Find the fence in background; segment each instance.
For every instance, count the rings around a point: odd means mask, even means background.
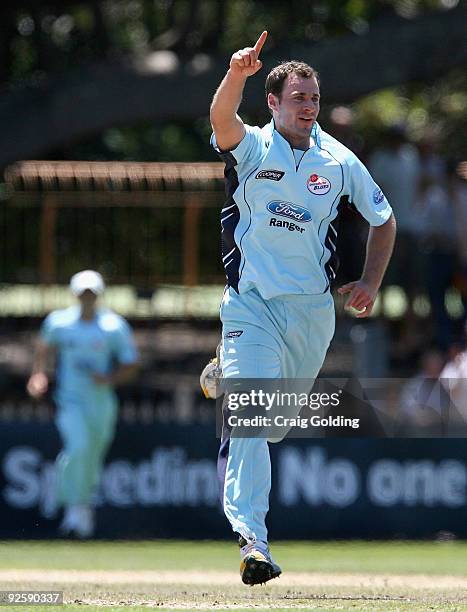
[[[223,168],[222,163],[189,163],[81,162],[48,162],[29,161],[16,163],[5,171],[7,196],[0,206],[0,277],[5,283],[64,284],[76,270],[92,267],[101,270],[110,284],[129,284],[143,291],[165,283],[195,286],[200,284],[223,283],[224,277],[220,260],[219,210],[224,199]]]
[[[55,286],[66,286],[71,275],[80,269],[95,268],[102,272],[110,286],[123,286],[124,290],[113,296],[112,306],[127,316],[166,316],[172,310],[179,315],[196,316],[217,313],[218,295],[225,281],[220,252],[220,209],[225,199],[222,163],[197,163],[78,162],[27,161],[14,164],[5,171],[5,183],[0,204],[0,278],[3,288],[0,316],[42,315],[56,297]],[[344,209],[337,249],[341,256],[341,267],[336,282],[347,282],[360,274],[364,254],[365,240],[358,216]],[[402,287],[392,286],[383,290],[373,313],[394,320],[403,318],[410,307]],[[451,289],[446,296],[447,309],[451,318],[461,321],[464,313],[459,290]],[[411,311],[422,320],[430,316],[430,303],[425,292],[412,299]],[[54,295],[30,293],[27,287],[35,288],[51,288]],[[205,289],[206,285],[218,286],[212,301]],[[200,286],[202,291],[201,308],[199,295],[193,293]],[[53,307],[64,306],[59,300]],[[27,306],[34,301],[34,309]]]

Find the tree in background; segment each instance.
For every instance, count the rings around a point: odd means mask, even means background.
[[[440,136],[441,149],[464,156],[461,134],[465,130],[466,80],[464,69],[467,59],[465,44],[456,44],[452,24],[467,15],[458,0],[319,0],[313,2],[269,0],[113,0],[61,1],[21,0],[3,2],[0,11],[5,33],[0,42],[0,81],[4,84],[0,102],[5,129],[2,129],[11,158],[37,156],[54,158],[188,160],[213,158],[207,143],[209,132],[207,111],[218,70],[222,70],[232,49],[243,46],[265,27],[270,31],[265,57],[274,60],[300,53],[317,59],[318,66],[336,54],[333,70],[323,69],[324,120],[336,104],[351,104],[357,126],[371,146],[381,127],[396,122],[407,122],[410,134],[419,139],[427,127]],[[61,136],[60,127],[48,136],[34,137],[50,121],[36,110],[42,105],[59,107],[73,97],[73,88],[82,91],[84,86],[111,90],[119,79],[130,88],[139,87],[146,104],[128,103],[117,94],[127,112],[107,113],[115,96],[95,98],[95,122],[83,121],[79,114],[82,104],[70,109],[77,128]],[[150,88],[149,83],[172,73],[178,77],[179,97],[190,91],[195,92],[197,78],[201,91],[184,99],[184,108],[174,106],[172,115],[163,106],[171,103],[158,95],[166,83]],[[31,149],[15,148],[20,130],[11,120],[11,114],[23,115],[30,122],[27,136]],[[409,34],[415,37],[408,50],[389,54],[385,62],[384,47],[401,33],[400,45]],[[242,110],[253,120],[268,120],[258,92],[251,107]],[[436,22],[446,29],[436,57],[422,51],[424,46],[430,51]],[[382,70],[376,70],[367,46],[358,44],[371,38],[374,53],[381,53]]]

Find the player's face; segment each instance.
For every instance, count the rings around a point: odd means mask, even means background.
[[[272,112],[276,128],[289,142],[293,147],[308,149],[310,133],[319,113],[320,107],[320,91],[316,78],[305,78],[295,74],[289,74],[283,84],[282,92],[280,98],[269,93],[268,104]]]
[[[92,309],[96,306],[97,296],[92,290],[87,289],[77,297],[81,305],[85,309]]]

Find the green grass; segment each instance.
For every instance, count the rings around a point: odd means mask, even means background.
[[[15,568],[119,570],[190,570],[201,567],[207,569],[229,571],[237,568],[238,550],[234,543],[225,542],[161,541],[133,542],[105,542],[27,541],[0,541],[0,569]],[[439,574],[467,576],[467,542],[356,542],[282,542],[272,543],[271,548],[275,558],[288,571],[408,574],[407,573]]]
[[[283,568],[285,576],[262,587],[246,588],[235,574],[226,583],[212,582],[206,573],[206,584],[190,584],[183,571],[238,572],[238,550],[234,543],[163,541],[137,542],[0,542],[0,590],[12,589],[25,590],[63,590],[67,604],[62,607],[44,606],[0,608],[22,612],[51,612],[61,610],[68,612],[126,612],[153,609],[215,610],[219,612],[233,608],[238,612],[250,612],[254,609],[281,611],[302,610],[337,610],[397,612],[407,610],[411,612],[467,610],[467,594],[455,580],[444,590],[437,584],[435,576],[467,577],[467,542],[277,542],[272,545],[274,556]],[[104,584],[99,584],[98,576],[86,582],[76,582],[67,577],[67,582],[53,584],[47,574],[47,570],[65,570],[110,571],[127,570],[135,572],[131,579],[113,576]],[[46,570],[38,583],[29,584],[20,572],[15,582],[2,581],[1,571],[10,569],[25,570]],[[137,571],[173,570],[182,572],[171,582],[154,583],[138,579]],[[287,584],[287,578],[295,572],[323,573],[315,582]],[[371,581],[381,574],[414,577],[403,586]],[[323,574],[334,576],[348,573],[366,576],[364,583],[358,576],[346,586],[334,580],[326,582]],[[418,574],[432,575],[434,580],[423,587],[414,583]]]

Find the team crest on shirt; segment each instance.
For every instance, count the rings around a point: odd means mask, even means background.
[[[376,188],[373,193],[373,200],[376,205],[380,204],[384,199],[384,195],[381,189],[380,188]]]
[[[315,195],[325,195],[330,191],[331,187],[331,183],[327,178],[320,176],[316,174],[311,174],[307,181],[307,187],[310,192]]]

